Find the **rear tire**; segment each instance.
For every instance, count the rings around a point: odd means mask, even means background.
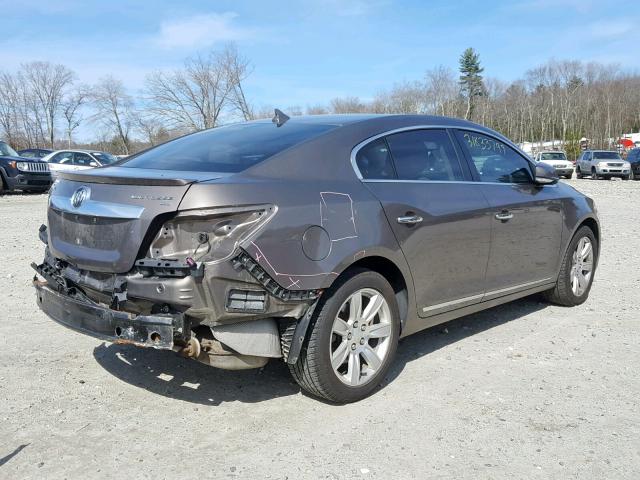
[[[289,366],[290,372],[301,388],[313,395],[338,403],[347,403],[360,400],[371,394],[385,377],[396,353],[400,327],[400,316],[393,289],[383,276],[370,270],[355,269],[336,281],[322,296],[313,316],[308,339],[301,352],[297,363]],[[372,317],[366,307],[377,307]]]
[[[1,195],[5,194],[8,190],[3,178],[1,174],[0,177],[0,195]]]
[[[576,167],[576,178],[578,179],[582,179],[583,177],[582,173],[581,172],[579,167]]]
[[[598,180],[599,178],[596,172],[595,168],[592,167],[591,172],[591,179],[594,180]]]
[[[592,230],[586,226],[582,226],[577,231],[569,244],[563,259],[556,285],[553,289],[544,292],[545,299],[553,303],[564,306],[575,306],[584,303],[588,297],[592,284],[598,260],[599,245]]]

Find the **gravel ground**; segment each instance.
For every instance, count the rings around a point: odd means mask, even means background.
[[[640,479],[640,379],[640,310],[635,301],[640,281],[640,182],[575,180],[570,183],[596,199],[603,227],[603,250],[591,297],[585,305],[570,309],[546,305],[537,298],[529,298],[460,319],[402,340],[398,357],[383,388],[370,398],[345,407],[326,404],[301,394],[282,363],[272,362],[262,371],[225,372],[168,353],[107,344],[59,327],[38,311],[30,282],[32,275],[29,263],[43,258],[36,231],[45,216],[46,196],[16,195],[0,196],[0,244],[2,251],[0,321],[0,478],[269,478],[273,479],[408,478]]]

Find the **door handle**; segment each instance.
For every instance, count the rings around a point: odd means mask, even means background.
[[[423,221],[423,217],[416,215],[408,215],[404,216],[397,217],[397,221],[400,225],[401,224],[411,225],[419,223]]]
[[[502,211],[504,212],[497,213],[495,216],[495,218],[501,221],[507,221],[513,218],[514,214],[506,211]]]

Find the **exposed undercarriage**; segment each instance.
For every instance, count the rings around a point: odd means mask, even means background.
[[[31,264],[37,273],[34,280],[40,308],[56,321],[70,328],[108,341],[176,351],[183,355],[216,367],[228,369],[258,368],[265,365],[269,358],[281,358],[290,363],[296,363],[314,303],[321,294],[320,290],[289,290],[282,287],[244,250],[239,249],[227,260],[213,263],[197,262],[190,257],[183,260],[172,258],[144,258],[136,260],[134,268],[124,274],[98,272],[81,269],[64,260],[55,258],[47,247],[43,264]],[[47,231],[43,225],[39,237],[47,244]]]

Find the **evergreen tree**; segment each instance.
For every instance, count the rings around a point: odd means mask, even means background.
[[[480,64],[479,56],[473,48],[467,48],[462,54],[459,61],[460,67],[459,66],[460,74],[459,81],[462,95],[466,100],[467,106],[465,115],[465,119],[470,119],[474,109],[476,98],[485,95],[486,91],[483,82],[481,74],[484,70]]]

